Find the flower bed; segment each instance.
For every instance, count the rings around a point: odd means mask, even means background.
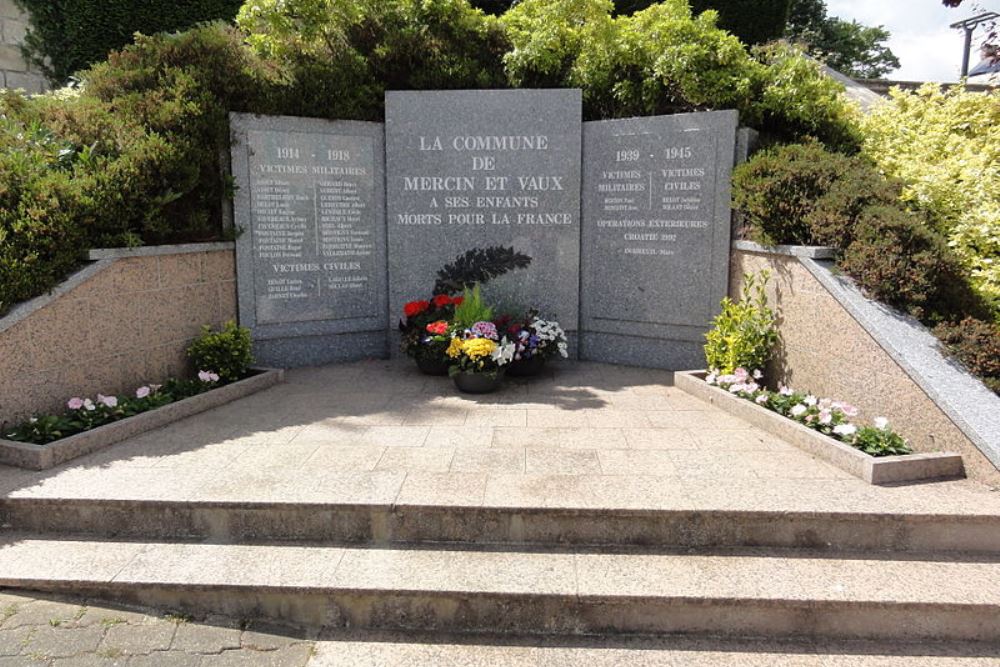
[[[713,375],[703,371],[691,371],[674,374],[677,387],[738,417],[831,464],[872,484],[882,484],[965,476],[961,456],[953,453],[911,453],[905,441],[880,420],[872,425],[858,425],[856,408],[846,403],[821,399],[785,388],[775,392],[763,388],[752,375],[744,371],[725,376]]]
[[[246,396],[279,383],[283,380],[283,371],[278,369],[251,369],[251,376],[229,383],[223,383],[216,374],[202,371],[196,380],[171,380],[161,386],[147,385],[137,389],[134,398],[98,395],[96,399],[74,397],[68,401],[66,412],[61,415],[40,416],[5,431],[0,439],[0,463],[37,470],[44,470],[69,460],[106,447],[131,437]]]

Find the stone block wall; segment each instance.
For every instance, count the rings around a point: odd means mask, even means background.
[[[213,250],[198,250],[198,246],[184,246],[182,252],[171,252],[169,248],[140,248],[137,252],[171,253],[104,259],[85,269],[50,294],[20,305],[0,321],[0,421],[19,421],[33,413],[61,410],[67,397],[130,392],[142,384],[161,381],[186,372],[185,349],[204,323],[216,326],[237,317],[234,253],[230,244],[205,244]]]
[[[953,451],[962,454],[968,476],[991,485],[1000,485],[1000,472],[944,411],[800,261],[798,257],[735,250],[732,257],[730,293],[734,298],[739,295],[743,274],[767,269],[771,274],[768,292],[769,305],[777,312],[781,340],[767,377],[772,381],[785,383],[796,389],[853,403],[859,407],[866,422],[878,416],[886,416],[895,429],[908,439],[916,452]]]
[[[0,88],[8,88],[23,89],[31,93],[43,92],[48,86],[44,77],[27,64],[22,56],[20,46],[28,29],[29,17],[15,4],[14,0],[0,0]]]

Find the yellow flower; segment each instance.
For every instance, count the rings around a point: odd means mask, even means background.
[[[467,339],[463,345],[463,350],[468,357],[474,360],[491,355],[497,345],[492,340],[483,338]]]
[[[461,356],[463,348],[463,341],[458,338],[452,338],[450,342],[449,346],[446,352],[450,358],[456,358]]]

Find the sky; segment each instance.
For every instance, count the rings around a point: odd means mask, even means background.
[[[866,25],[883,25],[892,33],[889,46],[901,62],[901,67],[887,77],[896,80],[932,81],[957,81],[960,73],[965,32],[959,29],[951,29],[947,25],[987,11],[1000,12],[1000,0],[967,0],[958,8],[946,8],[940,0],[826,0],[829,15],[849,20],[854,19]],[[979,62],[977,40],[985,33],[981,30],[975,34],[970,68]]]

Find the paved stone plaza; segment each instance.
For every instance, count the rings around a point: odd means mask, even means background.
[[[458,396],[447,378],[423,377],[406,361],[370,361],[288,372],[286,383],[44,472],[0,468],[4,520],[13,524],[0,545],[0,572],[5,583],[85,596],[31,601],[36,594],[8,590],[0,636],[13,664],[111,664],[384,665],[455,664],[850,665],[995,664],[999,654],[993,644],[953,641],[993,631],[966,617],[948,621],[952,607],[996,602],[994,519],[1000,515],[1000,493],[968,480],[891,487],[871,486],[675,388],[667,372],[568,361],[531,380],[512,380],[496,395]],[[763,640],[627,639],[629,632],[643,632],[643,614],[606,637],[572,637],[576,602],[595,598],[639,600],[648,595],[674,599],[743,599],[749,604],[837,604],[900,605],[947,615],[908,622],[849,617],[824,631],[885,638],[874,644],[836,640],[812,645]],[[317,601],[334,589],[418,595],[398,619],[425,617],[435,635],[350,635],[352,625]],[[483,626],[470,623],[465,638],[448,634],[448,613],[438,594],[552,598],[544,619],[515,601],[507,637],[473,639]],[[243,627],[289,611],[305,623],[277,633],[273,649],[249,647]],[[756,611],[747,632],[784,632],[797,618]],[[892,643],[915,627],[925,635],[954,633],[950,642]],[[544,627],[565,639],[517,639],[524,628]],[[189,597],[225,616],[188,614]],[[920,549],[951,551],[952,546],[981,554],[920,556]],[[894,549],[909,555],[850,554],[850,549]],[[629,551],[648,530],[653,550]],[[205,638],[204,652],[189,651],[186,637]],[[377,625],[377,611],[357,611]],[[829,545],[847,555],[834,557],[822,550]]]

